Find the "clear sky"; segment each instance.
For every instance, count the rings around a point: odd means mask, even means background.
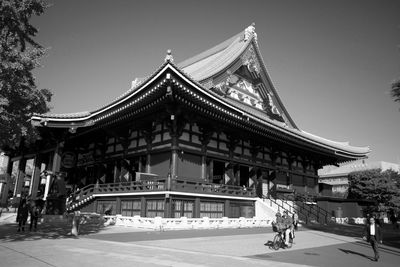
[[[302,0],[259,1],[185,0],[154,1],[90,0],[47,0],[52,5],[42,16],[33,18],[32,23],[40,30],[36,40],[44,46],[50,48],[40,68],[35,71],[38,87],[51,89],[54,94],[51,113],[71,113],[83,111],[92,111],[110,102],[128,90],[134,77],[147,77],[163,63],[167,49],[171,49],[177,63],[208,49],[238,33],[255,21],[260,48],[271,78],[283,103],[298,127],[305,131],[336,141],[348,141],[355,146],[367,146],[371,147],[370,161],[384,161],[400,163],[400,104],[393,101],[390,96],[390,86],[392,81],[400,76],[400,0],[357,1],[339,0],[332,1]]]

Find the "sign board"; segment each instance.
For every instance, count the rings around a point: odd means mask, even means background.
[[[87,153],[83,153],[78,155],[77,166],[82,166],[87,165],[91,163],[94,163],[94,157],[93,152],[89,152]]]
[[[62,154],[61,159],[61,165],[65,168],[71,168],[75,167],[76,163],[76,157],[75,153],[71,152],[66,152]]]

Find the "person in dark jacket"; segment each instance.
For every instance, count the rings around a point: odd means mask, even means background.
[[[32,202],[31,207],[29,211],[30,215],[30,231],[31,231],[33,226],[35,232],[37,229],[37,224],[40,212],[40,210],[38,206],[37,206],[35,202]]]
[[[29,208],[26,202],[26,198],[21,201],[21,204],[18,209],[17,213],[18,229],[17,231],[20,232],[22,228],[22,232],[23,231],[25,230],[25,226],[27,221],[29,212]]]
[[[366,240],[366,241],[370,243],[375,255],[374,260],[374,261],[378,261],[379,257],[380,257],[379,252],[379,243],[382,243],[382,238],[381,227],[375,222],[375,218],[371,217],[369,220],[369,224],[368,222],[365,229],[365,234],[364,236]]]

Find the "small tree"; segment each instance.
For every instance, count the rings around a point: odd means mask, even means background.
[[[396,81],[392,83],[391,94],[394,100],[394,101],[399,102],[400,102],[400,79],[396,80]]]
[[[349,174],[349,193],[348,198],[355,199],[363,199],[377,202],[378,206],[375,207],[375,211],[386,211],[392,208],[400,208],[400,197],[399,186],[396,180],[399,176],[399,174],[391,170],[388,170],[382,173],[381,169],[374,169],[363,171],[353,172]]]
[[[51,100],[52,93],[46,89],[37,89],[32,71],[39,65],[39,61],[45,53],[45,49],[32,39],[37,33],[36,28],[31,25],[29,21],[33,15],[41,15],[44,11],[47,5],[41,0],[2,0],[0,3],[0,116],[0,149],[6,150],[16,148],[20,143],[20,139],[31,143],[35,140],[37,135],[29,121],[33,113],[47,113],[50,109],[48,104]]]

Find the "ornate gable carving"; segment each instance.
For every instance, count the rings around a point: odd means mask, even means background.
[[[253,45],[252,47],[251,45],[247,50],[241,57],[241,59],[243,63],[248,69],[249,71],[258,74],[256,75],[260,75],[261,67],[259,62],[256,56]]]

